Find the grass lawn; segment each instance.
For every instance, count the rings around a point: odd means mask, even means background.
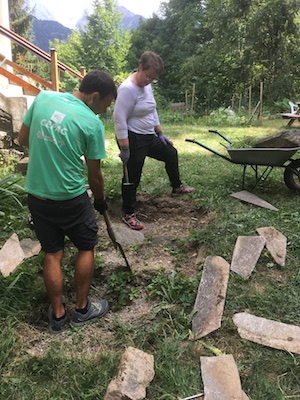
[[[69,330],[63,336],[51,337],[47,330],[47,314],[48,302],[42,280],[42,254],[27,260],[8,278],[0,277],[0,399],[49,400],[67,399],[86,400],[103,399],[107,387],[116,372],[121,355],[127,346],[133,346],[153,354],[155,359],[155,377],[147,391],[147,400],[177,400],[203,392],[200,370],[200,356],[215,356],[214,347],[224,354],[232,354],[238,366],[243,389],[251,400],[269,400],[300,399],[300,355],[273,349],[241,339],[232,320],[234,313],[246,311],[257,316],[300,326],[300,272],[299,235],[300,213],[298,209],[299,197],[287,188],[283,180],[284,168],[275,168],[267,179],[254,189],[254,193],[278,208],[278,212],[242,203],[229,195],[241,190],[243,166],[228,162],[195,144],[186,142],[186,138],[195,139],[226,155],[221,138],[207,131],[216,128],[233,142],[267,136],[286,129],[284,120],[269,120],[251,127],[205,126],[201,124],[164,124],[164,132],[173,142],[179,153],[180,170],[183,181],[197,189],[189,198],[188,203],[213,216],[207,225],[198,224],[190,230],[187,241],[182,242],[180,229],[174,244],[163,249],[164,254],[172,259],[173,271],[163,265],[155,271],[133,273],[112,271],[104,275],[105,267],[101,254],[97,256],[93,293],[101,292],[115,305],[110,317],[77,331]],[[278,267],[267,251],[263,252],[250,278],[246,281],[231,271],[221,328],[198,341],[189,340],[194,303],[204,262],[197,263],[192,274],[188,275],[181,269],[181,263],[192,262],[193,254],[202,252],[203,258],[217,254],[230,263],[237,236],[257,235],[256,228],[272,225],[288,238],[286,266]],[[1,247],[14,231],[20,239],[28,237],[35,239],[34,233],[27,226],[27,210],[24,197],[23,208],[14,201],[7,200],[1,205],[0,216],[1,227],[0,238]],[[107,124],[107,147],[108,157],[103,163],[108,202],[120,201],[121,165],[111,125]],[[162,163],[147,159],[138,195],[159,199],[170,194],[170,188]],[[64,267],[66,294],[73,298],[73,276],[74,248],[68,245],[64,258]],[[145,314],[136,319],[125,318],[132,304],[141,301],[148,307]],[[255,181],[253,170],[246,173],[246,189],[251,191]],[[156,246],[155,238],[151,238],[143,246],[144,253]],[[141,250],[138,245],[132,252]]]

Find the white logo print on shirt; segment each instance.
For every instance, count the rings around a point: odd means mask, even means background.
[[[50,119],[55,122],[59,124],[61,124],[66,115],[58,111],[54,111],[54,112],[51,117]]]

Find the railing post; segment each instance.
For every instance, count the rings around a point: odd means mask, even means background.
[[[9,29],[10,24],[9,23],[9,11],[8,0],[0,0],[0,25],[4,26],[4,27]],[[12,54],[11,43],[10,39],[0,34],[0,46],[1,52],[5,57],[7,59],[12,62]],[[0,76],[0,84],[2,83],[5,85],[9,84],[9,80],[3,76],[1,74]],[[13,69],[4,63],[3,67],[8,71],[12,73]]]
[[[83,77],[86,75],[86,70],[84,66],[81,66],[80,68],[80,72]]]
[[[52,86],[52,90],[59,92],[59,76],[58,71],[57,54],[56,50],[53,48],[50,49],[51,55],[51,74]]]

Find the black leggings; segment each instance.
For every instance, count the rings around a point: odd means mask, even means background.
[[[130,187],[122,184],[122,196],[123,202],[122,209],[127,214],[131,214],[135,212],[136,204],[136,192],[140,182],[143,167],[146,156],[153,158],[159,161],[163,161],[165,164],[165,168],[170,181],[171,186],[174,188],[180,187],[181,183],[179,174],[178,159],[178,154],[176,148],[169,144],[165,145],[161,141],[155,134],[148,135],[138,134],[129,131],[128,133],[130,152],[130,157],[127,163],[129,180],[134,185]],[[122,183],[126,182],[124,176],[122,182]]]

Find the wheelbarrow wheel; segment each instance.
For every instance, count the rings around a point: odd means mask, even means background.
[[[284,175],[284,181],[286,185],[291,191],[300,193],[300,159],[298,159],[293,161],[285,168]]]

